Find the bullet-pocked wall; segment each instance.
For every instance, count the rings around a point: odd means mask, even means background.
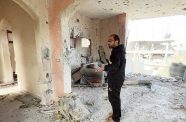
[[[77,12],[70,18],[69,25],[70,30],[70,35],[73,29],[73,34],[75,38],[77,37],[89,39],[91,42],[91,56],[93,59],[93,61],[95,61],[99,59],[98,54],[98,48],[100,44],[100,19],[95,19],[91,18],[81,15],[81,13]],[[80,43],[78,42],[77,42],[77,39],[76,42],[77,43]],[[81,51],[85,51],[87,50],[83,50]],[[78,40],[79,41],[81,40]]]
[[[16,67],[16,71],[18,75],[18,84],[22,90],[27,91],[42,99],[42,105],[53,101],[50,99],[52,98],[53,90],[51,84],[51,71],[50,54],[50,50],[48,22],[48,9],[47,11],[48,4],[46,0],[41,0],[37,1],[33,0],[0,0],[0,20],[4,18],[12,28],[14,44],[15,53]]]
[[[87,63],[86,57],[88,57],[89,61],[88,59],[88,63],[95,62],[98,60],[99,60],[98,52],[98,48],[100,44],[100,20],[98,19],[93,19],[82,15],[78,12],[76,12],[69,20],[68,26],[69,28],[69,35],[75,37],[71,37],[70,41],[68,42],[73,41],[74,47],[70,49],[70,60],[72,72],[81,66],[81,63]],[[85,38],[89,40],[90,42],[90,46],[88,47],[82,47],[82,38]]]
[[[92,58],[92,62],[93,62],[99,59],[98,54],[98,46],[100,43],[100,21],[99,19],[95,19],[89,18],[80,14],[78,11],[80,6],[80,4],[84,2],[84,0],[77,0],[66,9],[62,12],[61,21],[61,26],[62,30],[61,35],[62,33],[63,50],[62,59],[64,59],[63,62],[65,72],[64,75],[64,85],[65,85],[64,89],[65,93],[67,93],[71,92],[71,69],[75,69],[71,66],[74,66],[79,65],[76,67],[80,66],[80,63],[84,63],[87,62],[80,59],[82,59],[81,55],[86,57],[87,55],[89,58],[89,55],[91,60]],[[90,50],[86,48],[82,47],[81,43],[81,39],[84,38],[89,39],[91,44],[90,46]],[[76,47],[72,49],[70,49],[70,44],[73,39],[75,39]],[[77,61],[77,59],[79,59],[82,61]],[[90,52],[90,55],[86,53]],[[73,38],[72,36],[73,34]]]
[[[49,0],[49,10],[48,8],[49,21],[50,39],[52,43],[52,79],[54,87],[55,99],[56,100],[65,93],[67,93],[71,92],[71,69],[69,56],[70,54],[70,33],[69,22],[71,17],[76,13],[80,6],[80,4],[84,2],[86,0],[65,0],[61,1],[57,0]],[[101,32],[95,27],[99,28],[101,26],[100,25],[99,21],[96,21],[96,26],[91,26],[94,27],[91,31],[95,32],[96,37],[97,38],[93,37],[96,41],[92,40],[97,43],[101,43],[100,40],[101,35],[100,37]],[[95,54],[92,55],[96,55],[97,51],[97,49],[95,45],[93,48]],[[116,25],[120,27],[121,24]],[[123,29],[123,25],[121,28]],[[88,34],[88,38],[90,37]]]
[[[0,0],[0,9],[1,14],[0,15],[0,19],[6,18],[7,21],[12,28],[15,50],[15,59],[17,63],[16,67],[16,71],[18,74],[18,81],[20,88],[24,90],[34,92],[32,93],[36,92],[33,90],[36,85],[35,86],[37,79],[38,81],[38,75],[37,70],[38,72],[38,66],[36,52],[36,48],[35,31],[34,33],[35,28],[35,24],[31,17],[21,8],[16,4],[13,1],[9,0],[3,1],[5,0]],[[15,16],[16,14],[16,18],[15,20]]]
[[[41,0],[37,1],[33,0],[0,0],[0,19],[5,18],[12,29],[15,46],[16,72],[17,70],[19,83],[22,89],[42,98],[42,103],[47,103],[51,102],[51,97],[57,98],[64,95],[64,93],[68,93],[71,92],[71,74],[68,60],[69,48],[70,31],[68,26],[69,22],[69,18],[73,16],[78,8],[79,4],[86,0]],[[101,42],[101,31],[99,31],[100,23],[99,21],[94,21],[95,23],[92,30],[91,28],[89,33],[94,33],[93,35],[85,34],[87,38],[91,38],[92,42],[92,50],[95,59],[98,57],[94,55],[96,55],[97,51],[96,45]],[[65,48],[65,42],[67,42],[67,48]],[[89,17],[87,20],[89,21]]]

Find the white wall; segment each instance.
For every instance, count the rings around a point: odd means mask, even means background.
[[[53,97],[53,90],[51,80],[51,63],[50,59],[51,49],[51,45],[49,42],[49,37],[48,14],[48,2],[45,0],[0,0],[0,18],[6,18],[12,27],[14,43],[16,64],[16,68],[18,75],[19,85],[25,90],[41,98],[42,100],[42,104],[51,104]]]
[[[32,19],[26,12],[13,2],[10,0],[3,1],[1,0],[0,3],[0,19],[5,18],[7,20],[9,24],[12,28],[15,50],[16,70],[16,71],[18,75],[18,83],[21,89],[27,91],[28,91],[34,94],[37,94],[37,88],[38,73],[38,66],[36,48],[35,31],[34,33],[36,24],[35,23]],[[16,14],[16,18],[15,20],[15,16]]]
[[[4,20],[0,20],[0,61],[1,59],[0,63],[1,61],[0,66],[0,81],[5,82],[13,82],[13,70],[11,65],[10,54],[8,42],[7,35],[7,31],[6,31],[8,28],[9,27],[7,22],[3,19]]]

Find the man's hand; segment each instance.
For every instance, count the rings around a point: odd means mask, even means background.
[[[95,71],[100,72],[104,71],[105,67],[105,65],[103,64]]]

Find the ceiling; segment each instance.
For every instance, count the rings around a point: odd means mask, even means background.
[[[139,19],[150,18],[167,16],[180,15],[186,15],[186,0],[85,0],[80,4],[80,8],[79,13],[85,16],[92,18],[97,18],[101,19],[105,18],[119,14],[123,13],[127,13],[127,17],[130,19]]]

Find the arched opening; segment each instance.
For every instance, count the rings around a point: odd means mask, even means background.
[[[6,46],[9,47],[3,52],[6,53],[7,58],[5,59],[4,57],[4,62],[7,64],[3,64],[4,69],[6,69],[6,74],[3,75],[6,77],[3,82],[15,81],[16,80],[18,81],[18,85],[20,89],[31,93],[37,95],[37,81],[39,76],[38,75],[38,66],[36,48],[35,30],[36,28],[36,20],[33,20],[33,17],[29,14],[16,3],[14,1],[10,0],[0,0],[0,10],[1,32],[1,37],[5,38],[1,38],[0,42],[6,42]],[[5,44],[3,43],[1,46],[1,50],[4,48],[2,48]],[[5,70],[2,70],[2,66],[0,70],[5,72]],[[18,77],[16,78],[16,73]],[[2,59],[1,62],[3,61]],[[13,73],[14,75],[11,74]]]
[[[0,49],[1,54],[0,58],[1,62],[0,75],[1,86],[5,86],[9,84],[12,84],[17,82],[16,65],[15,59],[14,42],[13,38],[12,37],[12,31],[11,27],[5,19],[2,19],[0,22],[1,33],[0,34],[1,41],[0,42],[1,49]]]

